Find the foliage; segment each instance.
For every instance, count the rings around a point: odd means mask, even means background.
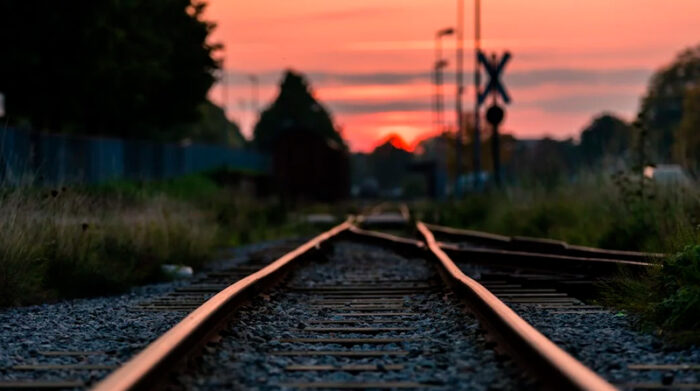
[[[581,133],[581,141],[578,147],[584,163],[590,167],[595,167],[600,166],[603,159],[622,159],[632,144],[632,131],[630,127],[627,123],[611,114],[607,113],[603,113],[595,118]]]
[[[570,179],[579,171],[580,161],[577,145],[570,139],[561,141],[548,138],[534,141],[528,139],[518,145],[510,162],[504,165],[504,169],[508,177],[522,185],[529,186],[543,186],[547,188],[554,188]]]
[[[677,141],[674,136],[675,132],[686,113],[683,103],[688,90],[692,89],[700,85],[700,45],[684,51],[678,55],[672,64],[660,70],[652,77],[647,93],[642,102],[642,106],[639,115],[650,129],[651,144],[655,146],[656,159],[662,162],[670,161],[672,145]]]
[[[180,124],[173,126],[171,131],[175,134],[186,136],[188,140],[196,142],[225,145],[236,148],[241,148],[245,147],[247,142],[241,133],[238,125],[234,122],[229,120],[221,107],[215,105],[208,100],[198,106],[198,111],[199,119],[197,122]]]
[[[219,65],[211,56],[218,46],[207,43],[207,38],[214,25],[201,19],[205,4],[198,0],[124,0],[80,1],[69,4],[52,1],[0,1],[0,90],[5,94],[8,119],[15,124],[26,124],[38,130],[58,131],[130,137],[178,140],[183,135],[173,134],[171,126],[185,122],[195,122],[198,118],[198,106],[206,101],[206,95],[214,80],[213,73]]]
[[[655,316],[664,326],[675,329],[679,328],[696,329],[700,326],[700,318],[698,314],[700,310],[700,245],[686,247],[683,251],[663,261],[663,271],[660,278],[660,295],[662,300],[654,305]]]
[[[259,121],[254,128],[254,141],[257,147],[263,150],[268,150],[272,149],[277,139],[285,132],[298,131],[310,132],[321,136],[325,139],[345,148],[345,143],[336,129],[329,113],[313,96],[309,86],[304,76],[289,70],[285,75],[280,87],[280,93],[274,102],[266,109],[262,113]]]
[[[661,262],[660,267],[643,275],[624,275],[605,286],[603,301],[639,316],[640,326],[651,331],[667,336],[670,341],[677,343],[700,343],[700,336],[697,331],[700,326],[700,272],[700,245],[689,245]]]
[[[368,155],[368,164],[374,176],[384,189],[390,189],[399,186],[407,176],[410,164],[413,160],[412,154],[404,149],[398,148],[392,144],[392,140],[388,140],[383,144],[375,148],[372,153]]]
[[[91,194],[98,194],[106,197],[115,196],[126,199],[131,200],[145,201],[156,196],[163,195],[167,197],[184,201],[206,200],[212,197],[220,191],[220,187],[210,176],[198,174],[192,174],[186,176],[159,181],[146,181],[114,180],[80,189]]]

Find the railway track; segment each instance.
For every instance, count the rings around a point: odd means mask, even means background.
[[[606,372],[604,378],[566,352],[578,350],[565,339],[550,340],[537,329],[549,330],[545,317],[595,316],[607,311],[582,301],[590,292],[594,280],[624,269],[634,272],[652,267],[644,254],[613,252],[572,246],[559,242],[509,238],[416,223],[416,239],[363,229],[357,225],[391,227],[411,222],[406,208],[399,213],[348,220],[270,262],[252,263],[212,274],[190,286],[138,306],[135,311],[191,311],[183,320],[96,385],[95,390],[170,389],[554,389],[588,390],[641,389],[694,389],[697,369],[693,364],[636,363],[636,371],[682,371],[690,381],[682,383],[664,376],[657,381],[631,382]],[[62,386],[79,387],[88,383]]]

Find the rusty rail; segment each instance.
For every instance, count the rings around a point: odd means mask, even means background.
[[[563,241],[548,239],[516,236],[512,237],[465,229],[461,229],[424,223],[425,226],[438,236],[453,240],[471,242],[478,245],[491,247],[504,250],[527,252],[585,258],[596,258],[614,260],[621,260],[637,262],[645,262],[657,259],[663,258],[665,254],[603,249],[569,244]]]
[[[195,350],[207,341],[224,321],[231,315],[232,310],[250,297],[254,292],[282,275],[292,263],[329,240],[346,231],[352,226],[352,217],[347,221],[319,235],[260,270],[224,289],[188,315],[181,321],[110,375],[95,386],[92,390],[105,391],[138,390],[149,390],[155,387],[164,376],[190,352]]]
[[[439,246],[430,230],[422,223],[418,221],[417,226],[434,258],[438,261],[449,283],[460,296],[468,301],[470,307],[490,332],[494,335],[501,346],[507,350],[514,359],[527,368],[549,389],[563,390],[611,391],[617,389],[556,345],[529,324],[483,286],[463,273]]]
[[[393,235],[360,229],[353,224],[353,217],[345,222],[314,238],[260,270],[222,290],[94,387],[95,390],[132,390],[153,389],[179,364],[190,354],[210,340],[232,314],[235,308],[263,289],[278,281],[293,264],[326,242],[344,237],[356,238],[391,245],[398,250],[435,258],[445,279],[459,295],[470,303],[470,307],[489,331],[510,354],[513,358],[527,368],[549,389],[586,390],[614,390],[615,388],[558,347],[527,323],[485,288],[461,272],[435,240],[431,231],[422,223],[417,223],[417,227],[424,240],[401,238]]]
[[[504,303],[477,282],[463,274],[441,248],[424,224],[418,223],[417,228],[422,235],[425,243],[385,233],[360,229],[356,227],[351,228],[347,233],[364,240],[369,240],[424,256],[426,248],[439,263],[444,277],[456,293],[469,302],[470,309],[474,311],[484,325],[505,350],[523,367],[530,371],[546,388],[554,390],[564,389],[571,390],[614,390],[614,387],[553,343],[522,319]],[[595,259],[593,264],[598,266],[602,263]],[[575,263],[581,261],[574,258]]]
[[[560,272],[564,271],[583,272],[587,275],[596,276],[606,276],[613,275],[623,270],[639,274],[659,265],[654,263],[592,257],[585,257],[535,252],[516,251],[486,248],[466,247],[451,243],[438,242],[439,247],[454,260],[463,260],[469,263],[490,266],[507,266],[519,268],[525,270],[544,270]]]

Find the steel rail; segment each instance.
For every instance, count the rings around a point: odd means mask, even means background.
[[[348,234],[352,234],[352,236],[359,237],[368,241],[375,241],[384,244],[389,244],[394,247],[398,246],[403,248],[416,249],[425,249],[425,245],[422,241],[415,239],[402,237],[383,232],[363,229],[354,224],[347,230]]]
[[[556,345],[524,320],[486,288],[463,273],[439,246],[430,230],[421,222],[416,222],[417,229],[422,235],[428,248],[437,260],[454,290],[469,302],[469,307],[495,337],[501,346],[506,349],[515,360],[530,370],[547,389],[560,390],[612,391],[617,389]]]
[[[143,350],[95,386],[92,390],[101,391],[149,390],[154,388],[170,370],[190,352],[199,347],[211,337],[217,326],[230,316],[233,309],[249,297],[251,293],[282,274],[292,263],[327,241],[348,230],[352,225],[352,217],[344,222],[317,236],[258,271],[232,284],[208,300],[160,337],[151,343]]]
[[[516,236],[512,237],[500,235],[479,231],[463,229],[424,223],[426,227],[434,233],[451,239],[471,241],[483,246],[491,246],[507,250],[533,252],[564,255],[578,257],[611,259],[633,261],[646,261],[663,258],[666,254],[603,249],[584,246],[572,245],[564,241],[549,239]]]
[[[438,246],[454,259],[464,259],[472,264],[479,264],[491,266],[510,266],[524,269],[558,271],[569,271],[584,272],[589,275],[600,276],[605,276],[617,273],[623,269],[630,272],[644,272],[659,265],[654,263],[614,259],[584,257],[536,252],[516,251],[486,248],[466,247],[450,243],[437,242]]]

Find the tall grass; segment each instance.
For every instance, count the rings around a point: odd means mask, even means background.
[[[131,285],[155,280],[160,277],[160,265],[164,263],[185,263],[197,266],[210,256],[217,236],[218,227],[207,214],[161,195],[141,201],[116,196],[96,195],[70,189],[39,189],[22,187],[3,190],[0,194],[0,263],[0,305],[32,303],[60,298],[115,293]]]
[[[78,186],[49,189],[32,186],[0,186],[0,306],[29,304],[67,298],[111,294],[123,291],[129,287],[166,278],[161,272],[161,264],[186,264],[196,268],[212,258],[217,249],[268,239],[309,233],[314,230],[300,221],[289,219],[281,204],[273,199],[259,200],[234,187],[215,181],[212,175],[194,175],[170,180],[153,182],[115,181],[95,186]]]
[[[467,197],[463,200],[424,205],[418,208],[418,214],[428,221],[452,226],[482,230],[508,235],[556,238],[575,244],[615,249],[661,252],[675,252],[692,243],[700,243],[700,195],[697,189],[682,187],[675,188],[646,184],[645,196],[638,196],[635,183],[622,183],[615,179],[599,177],[587,177],[573,184],[551,188],[534,186],[528,187],[513,187]]]

